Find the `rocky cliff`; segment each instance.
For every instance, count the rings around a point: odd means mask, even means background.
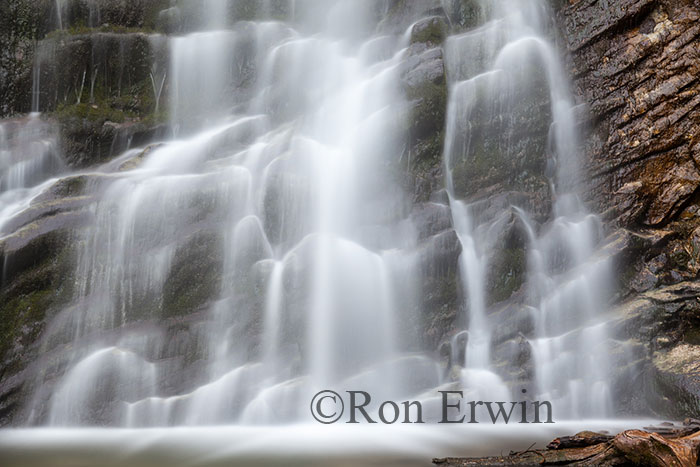
[[[682,417],[700,414],[700,191],[700,94],[700,5],[689,0],[552,1],[561,49],[566,56],[578,104],[588,178],[587,202],[605,218],[608,238],[600,251],[615,257],[620,286],[615,301],[615,339],[633,352],[615,358],[626,381],[620,411]],[[168,81],[164,74],[168,58],[162,42],[164,35],[189,31],[198,18],[167,1],[101,2],[69,1],[59,20],[54,1],[9,0],[0,6],[2,41],[0,84],[0,116],[20,115],[32,111],[32,82],[43,81],[33,107],[59,128],[62,157],[68,166],[88,169],[114,160],[116,174],[137,165],[149,149],[146,145],[166,135]],[[464,324],[457,318],[464,314],[456,273],[460,245],[452,228],[444,182],[443,143],[448,92],[445,65],[445,39],[450,34],[468,31],[481,24],[483,2],[472,0],[390,0],[379,29],[394,34],[411,26],[409,48],[402,72],[402,88],[409,105],[401,119],[409,135],[402,158],[389,168],[411,195],[411,204],[402,215],[418,225],[424,298],[406,327],[419,330],[422,349],[449,355],[449,340]],[[0,240],[0,392],[0,423],[20,423],[35,359],[51,359],[51,350],[66,343],[39,343],[43,331],[70,299],[74,282],[75,234],[93,221],[89,207],[101,177],[88,172],[59,180],[12,221],[10,232]],[[478,204],[484,218],[505,214],[498,256],[491,259],[487,288],[491,317],[500,324],[494,339],[494,356],[510,379],[528,380],[533,359],[525,337],[530,330],[525,311],[516,302],[523,289],[525,264],[524,241],[511,204],[526,205],[542,225],[551,218],[551,194],[545,177],[550,98],[543,93],[529,97],[508,120],[481,121],[476,129],[479,157],[453,167],[456,189],[463,198]],[[172,314],[164,317],[174,348],[192,346],[190,328],[195,326],[202,308],[213,298],[212,286],[220,258],[211,242],[193,237],[191,247],[179,252],[165,290]],[[496,137],[518,121],[520,142],[509,159],[501,159]],[[254,2],[236,2],[235,18],[255,19]],[[115,160],[128,145],[147,147],[143,152]],[[252,316],[249,331],[254,332],[259,322]],[[285,16],[284,1],[275,14]],[[518,349],[516,363],[511,359],[513,347]],[[58,374],[62,369],[58,364],[49,371]]]
[[[619,312],[624,316],[618,337],[638,342],[639,367],[632,372],[637,392],[628,402],[633,406],[642,405],[645,397],[660,412],[681,416],[698,413],[700,406],[700,339],[700,303],[698,299],[700,262],[700,106],[700,2],[689,0],[628,0],[613,2],[597,0],[574,0],[555,4],[563,45],[568,53],[576,95],[582,106],[582,123],[586,136],[582,153],[586,156],[589,178],[589,198],[597,211],[603,213],[611,234],[620,247],[617,265],[621,284]]]

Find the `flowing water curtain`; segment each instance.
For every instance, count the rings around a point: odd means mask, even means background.
[[[545,1],[476,1],[453,28],[467,30],[447,38],[444,52],[450,86],[444,156],[449,204],[432,203],[450,213],[461,252],[459,268],[467,327],[452,338],[450,372],[423,351],[417,331],[419,294],[426,254],[435,254],[446,234],[421,242],[411,200],[395,177],[395,161],[405,162],[407,100],[399,84],[411,59],[408,49],[416,17],[409,17],[394,29],[383,23],[390,2],[336,0],[274,2],[188,0],[172,7],[168,17],[179,21],[180,35],[141,37],[152,50],[169,50],[168,72],[151,62],[140,68],[152,87],[155,107],[165,91],[173,139],[145,151],[130,151],[96,170],[101,174],[89,187],[92,225],[77,237],[75,299],[56,314],[41,343],[50,357],[38,369],[32,421],[63,425],[103,424],[137,426],[233,423],[268,423],[308,419],[308,399],[317,390],[362,388],[378,399],[419,396],[435,403],[435,387],[463,388],[470,399],[511,400],[513,387],[527,385],[533,398],[551,399],[562,417],[602,414],[609,403],[609,374],[597,361],[607,353],[605,326],[599,319],[605,304],[608,264],[596,258],[601,222],[582,208],[577,196],[576,130],[566,81],[549,37],[550,12]],[[90,100],[100,83],[122,90],[122,64],[113,77],[90,66],[69,83],[47,83],[53,48],[49,41],[35,68],[35,107],[50,99]],[[99,63],[116,35],[105,34],[91,44],[90,62]],[[441,2],[449,16],[464,6],[462,2]]]
[[[170,102],[173,125],[180,138],[151,153],[140,169],[120,174],[96,188],[95,224],[87,233],[78,260],[80,283],[75,303],[65,312],[69,318],[52,330],[54,338],[74,341],[60,357],[68,369],[50,401],[50,422],[57,425],[95,423],[146,425],[278,421],[309,416],[301,411],[310,388],[353,381],[388,396],[400,389],[402,377],[418,367],[437,377],[433,363],[398,356],[399,337],[394,332],[400,302],[405,304],[409,294],[397,299],[395,285],[412,280],[413,254],[395,249],[414,245],[412,230],[395,227],[394,205],[405,213],[402,191],[388,179],[384,164],[401,150],[402,129],[394,117],[403,105],[398,89],[400,40],[366,39],[376,20],[376,2],[319,2],[295,13],[298,26],[266,22],[223,24],[218,17],[202,31],[171,39]],[[215,276],[194,276],[184,281],[221,279],[201,302],[172,287],[187,287],[178,278],[203,256],[212,260]],[[172,345],[168,320],[198,311],[208,317],[192,327],[181,348]],[[198,372],[183,376],[183,361],[192,353],[203,361]],[[102,347],[92,338],[106,331],[114,335],[109,347]],[[105,380],[106,384],[75,390],[80,381]],[[273,401],[286,400],[284,413],[269,412]],[[151,328],[137,324],[145,321],[165,324]]]
[[[449,169],[448,186],[452,197],[453,215],[463,248],[461,273],[467,293],[470,327],[466,350],[466,370],[497,364],[488,357],[489,335],[497,331],[484,316],[482,298],[490,267],[497,267],[505,245],[493,242],[503,227],[513,224],[502,220],[515,217],[521,231],[519,243],[528,250],[527,273],[527,306],[517,313],[531,314],[535,333],[529,338],[537,398],[552,400],[561,417],[572,418],[610,414],[610,375],[606,365],[608,346],[603,317],[609,292],[610,267],[606,259],[595,252],[601,237],[601,221],[586,212],[578,199],[580,169],[577,164],[577,133],[573,105],[558,55],[547,38],[548,12],[545,2],[504,2],[481,2],[480,13],[491,17],[484,26],[447,39],[448,72],[452,80],[445,159]],[[460,200],[479,198],[479,192],[494,183],[517,194],[503,200],[507,212]],[[468,387],[484,383],[484,375],[464,379]],[[509,357],[519,359],[520,347]]]
[[[59,144],[58,131],[55,125],[41,120],[37,114],[31,114],[23,119],[11,120],[0,124],[0,237],[11,232],[13,217],[28,207],[30,200],[45,188],[44,182],[66,171]]]

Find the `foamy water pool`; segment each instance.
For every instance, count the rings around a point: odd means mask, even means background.
[[[533,445],[540,448],[556,437],[572,434],[582,430],[606,430],[612,433],[631,428],[639,428],[655,422],[647,420],[589,420],[535,425],[432,425],[414,426],[336,425],[330,426],[298,425],[254,427],[231,426],[136,429],[111,429],[89,428],[65,429],[0,429],[0,465],[7,467],[122,466],[136,467],[147,466],[255,466],[272,465],[349,466],[429,466],[433,457],[462,456],[481,456],[505,454],[512,450],[524,450]]]

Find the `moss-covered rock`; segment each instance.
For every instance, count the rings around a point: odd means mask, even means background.
[[[400,34],[405,32],[417,19],[429,16],[444,16],[444,12],[441,0],[389,0],[387,10],[378,26],[378,30],[383,33],[389,33]]]
[[[220,27],[229,27],[240,21],[283,20],[290,20],[294,18],[294,7],[293,2],[286,0],[273,0],[269,1],[257,0],[238,0],[226,2],[225,9],[221,12],[222,16],[216,19]],[[170,32],[183,33],[205,29],[210,25],[211,18],[205,5],[208,0],[176,0],[171,2],[170,8],[164,7],[159,13],[157,19],[158,29],[164,32]]]
[[[410,88],[407,93],[409,99],[416,104],[412,107],[411,118],[411,134],[416,140],[420,139],[429,138],[443,129],[445,120],[445,110],[447,102],[447,92],[446,85],[442,83],[425,82],[415,87]]]
[[[70,230],[57,228],[46,231],[35,223],[27,226],[19,232],[22,238],[6,237],[0,244],[0,264],[4,265],[0,279],[0,371],[0,425],[8,424],[31,395],[24,388],[26,378],[19,376],[33,361],[33,355],[37,354],[41,342],[40,338],[49,320],[59,308],[69,302],[73,293],[74,257],[70,240]],[[46,223],[53,226],[50,218]]]
[[[454,31],[461,31],[471,29],[476,27],[484,23],[487,17],[488,11],[487,6],[487,2],[476,0],[449,0],[445,2],[445,10]]]
[[[61,108],[53,115],[60,122],[61,132],[61,141],[65,159],[68,164],[73,167],[84,167],[104,162],[121,153],[131,145],[136,146],[143,145],[167,134],[167,126],[162,115],[144,119],[137,117],[126,117],[124,113],[112,108],[102,110],[88,104],[79,104],[74,106]]]
[[[431,43],[416,42],[409,47],[402,76],[402,82],[408,106],[405,120],[408,143],[406,153],[403,159],[407,163],[400,169],[408,175],[406,184],[408,192],[413,192],[414,202],[423,202],[428,200],[433,192],[439,190],[443,185],[443,170],[442,154],[444,143],[444,131],[447,100],[447,87],[443,60],[442,49]]]
[[[28,270],[23,272],[22,277],[11,286],[4,289],[0,294],[3,300],[3,304],[0,308],[0,336],[0,357],[4,363],[3,369],[13,374],[29,362],[21,362],[20,355],[13,354],[13,349],[20,351],[32,346],[37,340],[45,324],[44,318],[51,307],[59,303],[65,303],[67,297],[63,274],[69,268],[63,268],[58,259],[61,255],[54,258],[50,258]]]
[[[431,17],[425,18],[413,25],[411,32],[410,43],[418,43],[431,44],[435,46],[443,43],[447,34],[447,25],[442,17],[438,16]]]
[[[0,4],[0,61],[0,118],[30,111],[31,105],[32,71],[34,59],[34,40],[44,34],[48,28],[46,24],[47,19],[46,12],[54,2],[47,0],[3,0]]]
[[[421,329],[423,333],[420,337],[426,349],[435,349],[444,338],[458,326],[463,326],[467,323],[459,322],[460,312],[462,308],[462,302],[460,294],[458,259],[461,253],[461,244],[454,230],[448,229],[427,239],[421,246],[420,262],[421,268],[422,298],[420,321],[413,323],[408,323],[415,329]]]
[[[222,245],[221,237],[217,233],[208,231],[203,231],[194,235],[182,246],[178,248],[171,265],[170,272],[163,287],[162,313],[164,317],[179,316],[194,312],[209,301],[216,298],[220,290],[223,264]]]
[[[150,76],[154,62],[153,53],[149,36],[140,32],[119,33],[87,29],[74,34],[62,31],[53,34],[39,43],[37,51],[37,82],[40,92],[38,97],[39,109],[45,111],[55,110],[61,105],[70,105],[83,103],[92,104],[113,98],[116,106],[121,105],[126,110],[139,111],[138,104],[131,101],[132,96],[141,94],[148,95],[150,88]]]
[[[129,144],[145,144],[165,133],[166,103],[157,101],[153,85],[162,77],[158,70],[166,67],[165,58],[159,55],[159,41],[141,32],[114,33],[101,28],[80,30],[78,35],[65,30],[53,33],[38,45],[35,77],[40,91],[35,97],[40,109],[48,112],[60,124],[62,149],[66,160],[70,165],[80,167],[102,162],[126,149]],[[161,92],[162,97],[168,92]]]
[[[96,27],[104,25],[132,28],[144,28],[153,29],[156,24],[159,12],[170,5],[171,0],[66,0],[56,4],[53,13],[55,27],[64,29],[86,27]]]
[[[507,300],[516,291],[522,286],[527,269],[527,262],[526,253],[523,248],[507,248],[499,251],[490,266],[487,281],[487,293],[490,301],[497,302]]]
[[[155,27],[159,12],[170,4],[170,0],[135,0],[123,1],[101,0],[71,0],[59,2],[52,0],[7,0],[0,3],[0,41],[3,45],[0,55],[0,66],[5,72],[0,75],[0,117],[27,112],[32,109],[32,85],[36,80],[45,84],[53,80],[75,88],[75,79],[63,79],[65,73],[75,72],[80,83],[82,70],[75,68],[79,64],[88,70],[86,79],[89,84],[94,67],[92,62],[97,54],[70,57],[56,69],[49,70],[45,66],[33,75],[34,63],[42,63],[58,49],[53,46],[43,46],[43,39],[48,36],[52,41],[63,40],[78,35],[87,35],[95,33],[119,33],[151,31]],[[51,86],[45,89],[43,85],[40,101],[41,110],[56,108],[59,100],[65,101],[66,95],[76,91],[63,92]],[[122,62],[129,66],[140,63],[132,55]],[[121,55],[113,53],[112,60],[118,60]],[[104,73],[105,76],[119,76],[112,73]],[[70,100],[75,101],[74,95]]]
[[[504,75],[500,73],[475,81],[471,87],[465,87],[463,92],[470,92],[463,99],[470,99],[472,104],[456,122],[458,132],[454,136],[450,160],[455,193],[462,198],[471,198],[490,187],[497,186],[500,191],[522,191],[547,189],[548,164],[552,165],[549,149],[549,134],[552,116],[548,79],[536,64]]]
[[[444,143],[444,132],[440,131],[425,139],[418,140],[411,148],[408,171],[409,179],[407,183],[409,191],[413,193],[413,201],[417,203],[422,203],[431,199],[432,195],[444,187],[444,183],[442,157],[442,151]]]

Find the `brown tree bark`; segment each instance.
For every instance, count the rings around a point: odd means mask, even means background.
[[[700,430],[690,434],[684,434],[688,429],[687,425],[667,436],[648,431],[636,430],[627,430],[613,437],[605,434],[589,432],[582,432],[573,436],[557,438],[548,445],[547,449],[513,452],[507,456],[476,458],[433,458],[433,463],[446,467],[454,467],[496,465],[525,466],[538,465],[594,466],[609,467],[617,466],[676,467],[696,467],[700,451]]]

